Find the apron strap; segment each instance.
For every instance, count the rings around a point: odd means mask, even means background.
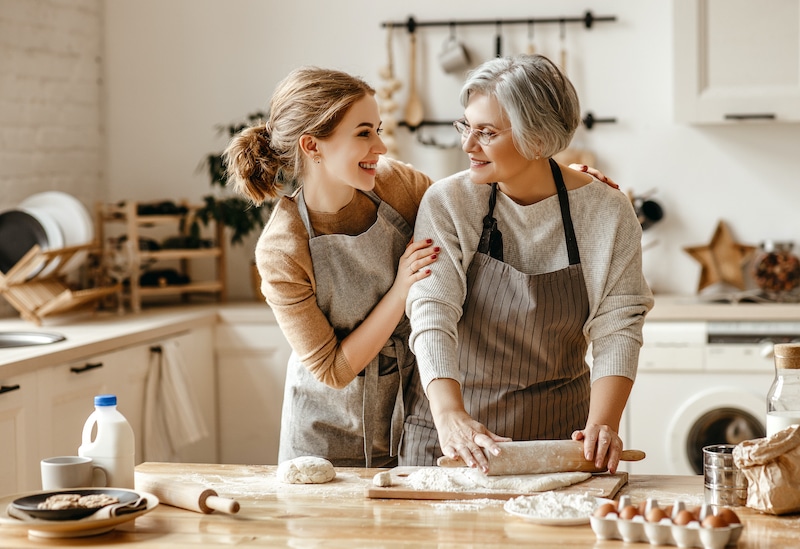
[[[365,373],[364,387],[362,405],[362,420],[364,444],[365,468],[372,468],[372,452],[374,436],[374,423],[375,415],[371,407],[376,403],[376,398],[378,395],[378,382],[379,372],[378,357],[375,357],[367,367]]]
[[[479,242],[477,252],[487,254],[500,261],[503,261],[503,249],[502,234],[497,227],[497,221],[493,216],[493,212],[496,204],[497,182],[491,184],[491,191],[489,199],[489,210],[483,221],[483,228]]]
[[[406,346],[400,337],[394,335],[389,338],[379,354],[370,363],[365,370],[364,389],[362,405],[362,420],[364,444],[364,451],[367,468],[372,467],[371,462],[375,428],[375,414],[372,408],[377,401],[378,396],[379,366],[380,355],[396,358],[398,371],[398,388],[392,414],[390,430],[390,457],[398,456],[402,439],[405,416],[404,391],[405,383],[402,374],[406,358]]]
[[[558,164],[550,157],[549,162],[556,186],[561,210],[562,221],[564,228],[567,249],[570,265],[580,264],[580,257],[575,233],[570,211],[568,193]]]
[[[307,207],[304,199],[303,192],[302,188],[296,193],[296,201],[299,215],[308,233],[310,239],[316,236],[314,231],[311,225]]]

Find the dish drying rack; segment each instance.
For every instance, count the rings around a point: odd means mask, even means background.
[[[72,291],[60,275],[62,269],[77,252],[92,251],[97,247],[94,243],[43,251],[39,245],[35,245],[5,274],[0,273],[0,293],[20,314],[23,319],[41,325],[44,317],[68,312],[112,294],[120,294],[122,289],[120,284]],[[37,273],[49,273],[45,276],[41,276]]]

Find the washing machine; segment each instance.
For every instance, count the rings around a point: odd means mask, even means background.
[[[724,443],[737,444],[744,440],[765,436],[766,396],[774,377],[773,344],[800,340],[800,322],[716,322],[646,321],[643,331],[644,344],[641,351],[637,377],[625,411],[621,431],[626,448],[643,450],[647,457],[641,462],[626,463],[622,469],[635,474],[702,474],[702,448],[707,445]]]

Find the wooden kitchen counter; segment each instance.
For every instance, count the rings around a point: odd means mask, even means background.
[[[0,547],[85,546],[169,547],[249,545],[265,547],[344,547],[348,548],[417,547],[457,548],[474,547],[538,547],[601,548],[648,547],[646,543],[636,544],[598,540],[589,525],[565,527],[535,525],[504,512],[501,502],[487,499],[451,501],[369,499],[364,496],[377,469],[337,468],[337,479],[327,485],[283,485],[276,481],[274,466],[143,463],[136,471],[162,475],[171,479],[200,482],[217,491],[220,496],[233,498],[241,503],[241,511],[233,516],[217,512],[206,515],[161,504],[151,512],[108,533],[94,537],[69,540],[28,539],[23,532],[9,534],[0,528]],[[800,548],[800,516],[772,517],[741,507],[738,511],[745,525],[739,548]],[[635,503],[649,496],[667,504],[678,497],[691,505],[702,502],[702,476],[633,476],[619,494],[629,494]]]

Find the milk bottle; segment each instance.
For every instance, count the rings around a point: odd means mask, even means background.
[[[115,395],[99,395],[94,398],[95,411],[91,413],[83,428],[81,445],[77,451],[80,456],[91,457],[95,463],[106,471],[106,486],[120,488],[134,489],[135,446],[134,433],[126,418],[117,409],[117,399]],[[92,440],[93,430],[97,432]]]

